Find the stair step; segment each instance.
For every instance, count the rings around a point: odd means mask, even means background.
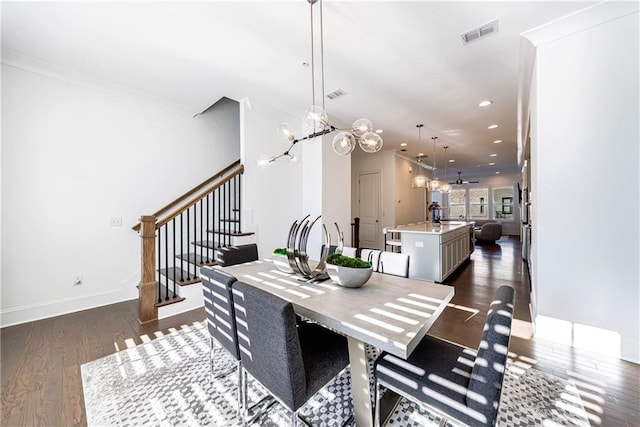
[[[252,232],[233,232],[226,230],[207,230],[208,233],[212,233],[216,234],[227,235],[234,237],[240,237],[253,235],[256,233]]]
[[[172,296],[173,294],[172,290],[168,290],[163,286],[160,287],[161,291],[161,296],[162,302],[158,303],[157,301],[155,304],[156,307],[160,307],[180,302],[185,300],[185,298],[177,295],[174,297]],[[169,294],[169,298],[166,298],[167,290]]]
[[[164,276],[182,286],[198,283],[200,282],[200,278],[197,276],[186,279],[189,275],[187,271],[183,270],[178,267],[171,267],[167,268],[158,270]],[[180,281],[181,276],[184,280]]]
[[[214,241],[207,240],[205,241],[195,241],[190,243],[197,246],[200,246],[211,249],[216,249],[220,247],[219,243]]]
[[[184,260],[186,262],[197,265],[199,267],[203,266],[207,266],[218,265],[214,259],[209,259],[199,254],[193,253],[189,253],[187,254],[181,254],[176,256],[176,258]],[[203,245],[198,245],[201,246]]]

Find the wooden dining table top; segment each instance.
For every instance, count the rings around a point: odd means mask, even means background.
[[[368,282],[360,288],[345,288],[329,280],[319,282],[307,281],[298,275],[285,273],[278,270],[270,259],[266,259],[222,268],[226,272],[235,276],[238,280],[271,293],[291,302],[296,312],[327,327],[402,358],[407,358],[442,312],[454,294],[454,288],[432,282],[405,278],[374,272]]]

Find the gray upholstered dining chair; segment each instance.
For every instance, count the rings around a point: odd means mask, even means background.
[[[454,420],[458,423],[471,426],[495,426],[507,360],[514,306],[514,288],[502,285],[498,290],[490,306],[479,347],[476,351],[427,335],[406,360],[396,357],[385,352],[376,361],[374,366],[376,401],[375,422],[377,427],[381,423],[379,406],[381,385],[431,410],[442,417],[440,425],[444,426],[448,419]]]
[[[201,267],[200,274],[202,285],[207,326],[210,336],[210,359],[213,379],[228,375],[233,370],[229,370],[215,374],[214,339],[235,359],[238,376],[238,412],[241,413],[242,401],[242,376],[240,350],[238,344],[237,330],[232,297],[231,286],[237,279],[217,268]]]
[[[311,323],[297,324],[292,304],[274,295],[237,280],[233,287],[233,294],[242,362],[242,368],[245,375],[243,382],[246,409],[246,386],[248,373],[266,388],[291,414],[291,425],[296,425],[299,417],[298,409],[348,365],[348,345],[345,337],[319,325]],[[245,410],[245,422],[249,415]],[[345,421],[350,422],[350,417]]]
[[[258,260],[258,251],[256,243],[250,243],[252,244],[237,245],[219,248],[215,252],[215,260],[218,265],[224,267],[230,266],[247,262]]]
[[[384,251],[380,253],[379,260],[378,272],[407,278],[409,274],[409,264],[410,258],[408,254]]]
[[[362,249],[360,258],[364,261],[371,263],[374,272],[379,272],[379,260],[381,252],[380,250],[368,249]]]

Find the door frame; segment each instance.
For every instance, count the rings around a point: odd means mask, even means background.
[[[357,188],[356,195],[358,199],[357,205],[358,209],[358,217],[361,218],[360,211],[360,202],[361,198],[360,189],[360,179],[362,175],[371,174],[377,174],[378,176],[379,197],[378,200],[378,232],[376,236],[376,246],[379,250],[381,246],[381,231],[383,227],[383,219],[384,215],[383,208],[384,204],[383,203],[383,171],[380,169],[374,169],[372,170],[368,170],[358,171],[356,177],[357,181],[356,190]]]

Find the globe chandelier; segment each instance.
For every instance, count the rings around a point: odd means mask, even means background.
[[[258,166],[265,166],[273,163],[280,158],[285,158],[292,162],[296,162],[297,158],[291,151],[296,144],[303,141],[312,141],[316,138],[332,133],[337,132],[332,141],[332,147],[335,153],[342,156],[350,154],[358,144],[364,152],[373,153],[380,151],[383,145],[383,140],[378,133],[374,132],[373,122],[365,118],[361,118],[354,121],[350,129],[340,129],[329,123],[328,115],[325,108],[324,71],[323,15],[323,0],[307,0],[310,5],[311,55],[312,104],[306,112],[302,122],[302,132],[307,136],[297,137],[288,124],[283,122],[278,129],[278,133],[291,144],[282,154],[258,160]],[[320,10],[319,25],[320,61],[321,105],[316,105],[316,88],[315,82],[316,68],[314,50],[315,35],[314,6],[318,2]]]

